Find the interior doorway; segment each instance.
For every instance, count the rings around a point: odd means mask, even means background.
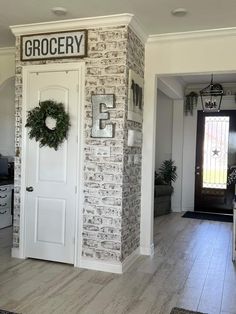
[[[191,112],[187,112],[185,106],[185,95],[193,91],[197,93],[209,82],[210,75],[199,75],[168,76],[159,77],[157,81],[156,114],[156,157],[161,156],[162,160],[171,158],[177,167],[177,178],[176,182],[172,183],[173,189],[171,197],[171,211],[180,213],[194,210],[227,214],[232,214],[232,202],[234,195],[234,190],[233,185],[227,186],[227,178],[230,167],[236,165],[236,140],[235,136],[236,114],[236,108],[234,94],[236,90],[236,76],[233,74],[219,75],[215,75],[215,80],[223,84],[224,90],[224,95],[222,101],[221,112],[208,114],[203,113],[200,96],[196,105]],[[199,157],[203,152],[205,118],[216,119],[219,126],[219,140],[213,144],[212,148],[207,144],[214,160],[216,161],[217,157],[222,157],[219,162],[223,170],[223,179],[215,183],[223,184],[217,188],[203,187],[203,173],[201,173],[203,165],[203,159]],[[157,200],[157,189],[155,183],[154,190],[154,222],[153,226],[154,242],[155,243],[155,215]],[[167,108],[167,98],[171,105],[171,113],[167,119],[161,111],[166,112]],[[169,150],[165,147],[168,142]],[[168,127],[170,120],[172,125]],[[201,122],[202,133],[199,124]],[[226,161],[223,165],[223,159]],[[156,165],[155,170],[159,168]],[[164,221],[165,217],[160,219]],[[220,148],[216,145],[219,144]]]
[[[212,113],[208,113],[200,111],[198,113],[197,129],[196,152],[195,181],[195,199],[194,210],[199,211],[228,214],[232,214],[232,205],[235,190],[233,185],[228,185],[227,182],[228,173],[232,166],[235,166],[236,162],[236,110],[221,110],[223,111]]]
[[[173,100],[160,90],[158,88],[157,93],[157,115],[156,138],[156,148],[155,165],[155,181],[154,204],[154,216],[155,218],[169,213],[171,210],[171,195],[173,190],[169,184],[165,180],[169,170],[167,166],[169,165],[169,161],[172,160],[172,142],[173,112]]]

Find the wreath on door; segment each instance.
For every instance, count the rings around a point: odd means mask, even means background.
[[[36,107],[29,111],[28,110],[26,127],[30,128],[29,132],[29,136],[32,140],[33,137],[35,140],[40,142],[40,147],[47,146],[53,148],[57,150],[58,148],[64,141],[67,138],[70,125],[70,121],[69,114],[65,111],[63,103],[61,103],[51,100],[47,100],[45,101],[39,102],[39,106]]]

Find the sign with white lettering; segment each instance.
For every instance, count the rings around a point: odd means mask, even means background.
[[[21,61],[28,61],[48,59],[70,58],[77,57],[85,57],[87,54],[87,30],[80,30],[78,31],[71,31],[56,33],[41,34],[29,35],[21,36]]]

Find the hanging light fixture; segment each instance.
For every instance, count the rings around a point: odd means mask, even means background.
[[[217,83],[213,84],[213,73],[211,76],[211,81],[209,85],[200,91],[200,95],[202,104],[203,111],[206,112],[219,112],[220,110],[222,99],[223,93],[224,93],[222,85]]]

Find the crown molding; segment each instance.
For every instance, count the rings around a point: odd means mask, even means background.
[[[123,25],[128,26],[133,30],[143,43],[145,43],[148,37],[140,23],[134,15],[127,13],[122,14],[103,16],[84,18],[64,20],[46,22],[21,25],[10,26],[11,31],[15,36],[26,35],[41,33],[55,32],[64,31],[68,31],[76,29],[92,29],[98,27],[115,27]]]
[[[121,25],[129,25],[130,22],[134,14],[125,13],[123,14],[119,14],[103,16],[91,17],[82,18],[78,19],[63,20],[29,24],[21,25],[10,26],[11,31],[15,36],[26,35],[41,33],[45,33],[78,29],[82,29],[84,28],[89,29],[97,27],[109,27]]]
[[[147,42],[148,38],[148,36],[141,23],[135,16],[133,16],[129,25],[129,26],[139,38],[144,45]]]
[[[148,38],[147,43],[154,43],[166,41],[180,40],[184,40],[202,38],[218,37],[223,36],[235,36],[236,34],[236,26],[231,28],[212,29],[206,30],[194,31],[188,32],[168,33],[149,35]]]
[[[133,17],[133,14],[124,13],[124,14],[111,15],[107,16],[103,16],[83,18],[75,19],[61,20],[45,22],[29,24],[21,25],[10,26],[12,33],[16,36],[32,34],[52,32],[63,31],[78,29],[91,29],[97,27],[110,27],[122,25],[128,25]]]
[[[0,55],[6,55],[13,54],[14,56],[15,52],[15,47],[3,47],[1,48],[0,46]]]
[[[196,82],[196,84],[192,83],[188,84],[188,82],[185,87],[185,90],[200,90],[206,87],[209,83],[201,83],[197,84]],[[234,89],[235,91],[236,87],[236,83],[232,82],[233,83],[221,83],[220,81],[220,83],[225,91],[228,90]],[[226,96],[232,96],[230,95],[223,95]],[[218,83],[218,80],[217,81]]]

